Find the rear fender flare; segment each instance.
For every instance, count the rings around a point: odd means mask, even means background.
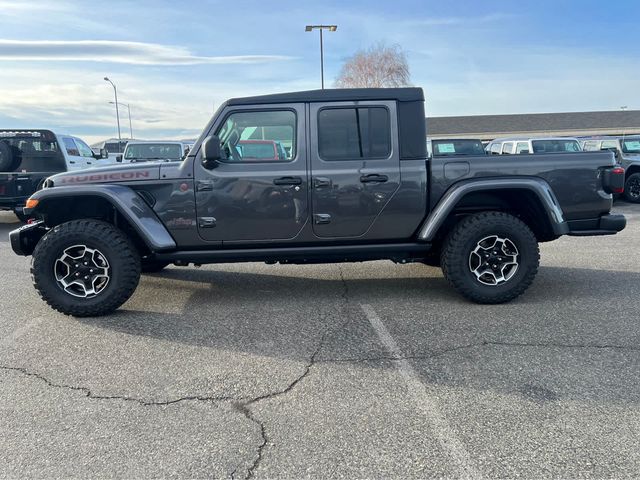
[[[38,205],[34,208],[24,210],[25,214],[30,215],[37,214],[46,207],[47,201],[68,198],[78,198],[91,196],[103,198],[111,204],[133,227],[152,252],[176,249],[176,242],[152,209],[134,190],[122,185],[99,185],[93,184],[85,186],[63,186],[40,190],[33,194],[30,198],[38,201]]]
[[[433,240],[449,215],[466,194],[484,191],[490,192],[498,190],[525,190],[533,192],[540,201],[546,213],[555,235],[562,235],[567,234],[569,230],[568,225],[565,221],[558,200],[547,182],[538,178],[506,178],[500,179],[467,180],[456,184],[449,188],[423,223],[418,232],[418,240],[428,242]]]

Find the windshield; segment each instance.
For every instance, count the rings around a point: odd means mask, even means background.
[[[239,147],[242,157],[246,159],[259,159],[263,160],[272,159],[278,159],[275,148],[275,142],[263,142],[239,141]]]
[[[124,159],[146,159],[148,160],[155,159],[181,160],[182,156],[182,150],[180,145],[174,144],[162,144],[129,144],[125,150]]]
[[[553,153],[576,152],[581,151],[580,146],[577,140],[569,139],[549,139],[545,140],[532,140],[533,153]]]
[[[485,155],[486,153],[482,143],[478,140],[437,140],[432,142],[433,153],[435,156],[456,155]]]
[[[626,153],[640,153],[640,138],[635,138],[631,139],[628,139],[624,140],[623,145],[623,152]]]

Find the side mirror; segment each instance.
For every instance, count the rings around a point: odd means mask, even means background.
[[[222,154],[219,137],[217,135],[213,135],[208,137],[203,141],[202,146],[202,164],[205,169],[212,169],[217,168],[222,157]]]
[[[116,162],[122,162],[123,156],[124,155],[120,154],[116,156]]]

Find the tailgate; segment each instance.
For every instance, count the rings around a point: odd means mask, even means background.
[[[4,173],[0,173],[0,197],[15,197],[15,179],[16,175]]]

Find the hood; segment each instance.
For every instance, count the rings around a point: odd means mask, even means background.
[[[117,164],[104,167],[62,173],[54,175],[48,178],[46,182],[47,187],[79,184],[98,183],[116,183],[136,181],[157,180],[160,178],[160,164]]]

